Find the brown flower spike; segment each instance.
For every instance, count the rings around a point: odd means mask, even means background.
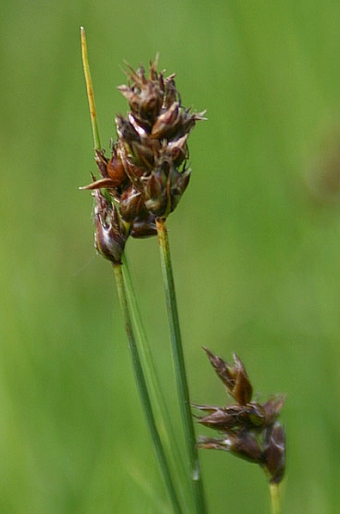
[[[225,386],[229,394],[237,403],[221,407],[206,405],[193,405],[205,414],[198,419],[200,424],[219,431],[223,437],[215,438],[200,437],[198,444],[200,448],[226,450],[237,456],[259,465],[263,468],[267,475],[271,484],[277,484],[283,479],[285,468],[285,435],[284,430],[278,420],[280,411],[284,403],[285,397],[281,395],[269,399],[263,404],[251,401],[253,389],[242,361],[234,353],[234,365],[229,364],[206,348],[203,348],[207,355],[218,376]]]
[[[101,178],[84,187],[88,190],[106,190],[105,199],[111,206],[105,205],[105,212],[111,209],[114,214],[120,221],[113,231],[107,231],[107,216],[95,213],[97,250],[107,258],[115,262],[119,262],[128,236],[139,238],[151,236],[156,234],[155,218],[165,218],[176,208],[189,182],[191,170],[187,167],[188,152],[187,139],[196,122],[203,119],[204,112],[200,113],[192,112],[182,106],[180,95],[175,84],[174,75],[165,78],[163,74],[157,71],[157,59],[150,64],[148,78],[142,65],[136,71],[128,66],[127,73],[129,84],[117,87],[128,102],[130,110],[125,118],[118,114],[115,119],[117,142],[112,144],[111,156],[108,160],[103,151],[96,151],[96,162]],[[110,244],[102,245],[103,231],[107,238],[111,233],[115,241]],[[96,194],[97,212],[103,209],[98,203],[100,197]],[[106,225],[100,226],[105,217]],[[120,256],[117,248],[121,246]],[[115,250],[110,254],[110,247]]]

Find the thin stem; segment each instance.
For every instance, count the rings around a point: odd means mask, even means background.
[[[91,121],[93,136],[94,143],[96,151],[101,149],[99,132],[97,118],[94,96],[93,88],[88,58],[85,30],[84,27],[81,27],[81,37],[82,59],[85,79],[90,112]]]
[[[281,514],[280,502],[279,489],[279,484],[271,484],[269,485],[270,489],[270,491],[272,510],[272,514]]]
[[[179,449],[178,438],[175,434],[169,412],[166,407],[166,402],[161,387],[159,378],[148,339],[145,330],[140,311],[126,256],[124,252],[122,260],[123,264],[122,269],[125,285],[127,292],[129,304],[131,310],[143,367],[148,385],[148,388],[151,396],[158,428],[162,436],[162,441],[168,451],[168,458],[172,465],[178,479],[177,481],[182,492],[182,496],[185,500],[186,495],[183,491],[185,484],[184,476],[185,468],[183,454]]]
[[[206,514],[206,507],[198,453],[192,416],[188,385],[181,337],[174,281],[166,223],[166,219],[156,219],[156,223],[158,236],[167,307],[171,336],[172,350],[175,368],[178,395],[188,453],[190,470],[190,477],[193,489],[196,514]]]
[[[161,472],[171,501],[174,513],[178,514],[182,514],[182,510],[178,501],[167,460],[158,430],[157,429],[153,412],[147,386],[142,367],[138,350],[129,307],[128,297],[124,281],[121,264],[114,264],[113,266],[117,287],[120,302],[125,325],[125,329],[127,334],[135,378],[147,423],[155,451],[159,466]]]

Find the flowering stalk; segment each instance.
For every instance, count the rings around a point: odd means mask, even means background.
[[[130,312],[129,303],[123,276],[121,264],[113,264],[114,272],[121,306],[124,319],[125,327],[129,342],[129,347],[131,354],[136,382],[138,387],[141,400],[146,419],[158,462],[172,505],[173,509],[176,514],[182,514],[182,510],[179,503],[171,475],[167,459],[159,433],[156,424],[145,378],[138,350]]]
[[[221,407],[210,405],[194,405],[199,410],[205,414],[198,418],[198,422],[204,426],[217,430],[222,435],[218,438],[199,437],[199,448],[214,449],[227,451],[238,457],[260,466],[264,471],[268,479],[270,491],[273,514],[280,514],[279,487],[285,472],[285,431],[278,419],[280,411],[284,403],[285,397],[281,395],[272,397],[262,404],[256,401],[252,401],[253,388],[242,361],[234,353],[234,365],[229,364],[206,348],[204,348],[212,366],[225,387],[228,394],[234,399],[235,403]]]
[[[128,101],[130,110],[126,118],[121,115],[116,115],[117,142],[112,144],[112,155],[107,159],[104,153],[96,144],[96,163],[101,177],[84,188],[92,191],[96,202],[95,214],[96,234],[96,247],[99,253],[116,265],[121,265],[127,237],[142,238],[158,234],[161,248],[171,328],[173,353],[182,419],[188,452],[190,471],[186,478],[190,482],[196,514],[205,514],[205,505],[193,424],[190,411],[190,403],[182,348],[169,249],[166,233],[165,219],[177,206],[189,182],[191,170],[187,167],[188,151],[187,140],[192,129],[197,121],[203,119],[203,113],[197,113],[183,107],[180,95],[175,85],[174,75],[165,78],[157,69],[157,59],[150,64],[148,78],[142,65],[136,71],[129,66],[126,72],[129,80],[128,85],[123,85],[118,88]],[[177,473],[180,477],[181,471],[177,464]],[[91,118],[92,111],[90,100]]]
[[[123,271],[122,261],[125,244],[131,228],[128,223],[122,222],[115,206],[99,188],[94,188],[93,193],[95,200],[95,224],[96,228],[95,237],[95,244],[99,253],[112,262],[119,297],[129,344],[135,377],[144,412],[160,469],[174,512],[179,514],[183,512],[178,499],[168,461],[155,419],[148,389],[137,345],[131,312],[133,314],[134,320],[140,340],[140,344],[144,355],[150,355],[146,360],[146,367],[153,380],[151,381],[160,419],[159,423],[164,437],[168,435],[169,423],[164,418],[164,409],[160,407],[160,390],[155,384],[155,376],[147,339],[142,326],[134,291],[130,277],[127,262],[125,261]],[[85,32],[83,27],[81,27],[82,56],[95,148],[96,161],[99,169],[103,169],[106,162],[101,148],[93,90],[88,60]],[[141,230],[137,223],[136,231]],[[105,183],[100,185],[105,188]]]
[[[176,375],[177,387],[182,418],[185,432],[190,469],[189,470],[193,488],[195,505],[197,513],[202,514],[206,512],[204,493],[195,433],[192,419],[190,399],[182,344],[178,312],[173,274],[168,236],[165,219],[161,219],[157,218],[156,221],[161,259],[167,306],[171,336],[172,349]]]
[[[281,514],[280,502],[279,489],[279,484],[275,483],[269,485],[270,489],[270,493],[272,508],[272,514]]]
[[[185,466],[182,453],[178,446],[178,437],[169,437],[174,431],[169,413],[166,407],[164,396],[161,389],[157,371],[155,365],[151,351],[150,345],[146,335],[129,269],[125,254],[124,253],[122,270],[125,285],[129,300],[130,306],[140,350],[141,358],[143,366],[146,372],[146,377],[150,394],[153,400],[154,410],[157,417],[157,425],[162,436],[163,444],[167,450],[168,460],[173,470],[176,470],[176,475],[179,489],[183,489],[185,485]],[[185,491],[180,491],[185,502]]]

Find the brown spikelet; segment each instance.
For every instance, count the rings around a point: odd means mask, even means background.
[[[272,484],[280,482],[284,476],[285,466],[285,432],[278,419],[280,411],[284,403],[285,397],[281,395],[270,398],[263,404],[255,401],[251,401],[253,388],[242,361],[234,354],[234,365],[229,364],[206,348],[203,348],[207,355],[212,366],[229,393],[234,399],[236,403],[220,407],[209,405],[192,405],[205,414],[197,419],[201,425],[211,428],[220,432],[224,436],[219,438],[211,438],[201,437],[198,441],[199,448],[226,450],[237,456],[259,465],[263,468]]]
[[[105,205],[105,213],[109,210],[121,219],[121,226],[129,225],[129,230],[124,229],[124,243],[129,234],[137,239],[157,234],[155,222],[156,218],[165,218],[176,208],[188,185],[191,171],[187,164],[188,154],[188,137],[196,122],[204,119],[204,112],[196,113],[182,106],[180,94],[176,87],[174,74],[167,77],[157,70],[158,56],[149,66],[148,75],[142,65],[135,70],[127,64],[126,72],[128,83],[117,88],[128,101],[129,111],[126,117],[119,114],[115,117],[117,140],[112,146],[111,158],[106,158],[104,151],[97,150],[95,158],[100,177],[81,189],[96,191],[104,189],[108,192],[104,195],[95,194],[96,201],[103,202],[103,197],[107,203],[112,197],[112,206]],[[99,239],[97,226],[96,245],[100,248],[103,244],[103,233]],[[102,227],[106,240],[113,232]],[[108,218],[97,213],[95,218],[97,225],[99,219]]]

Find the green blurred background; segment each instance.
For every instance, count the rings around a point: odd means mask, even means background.
[[[134,66],[160,55],[160,67],[176,74],[184,105],[207,110],[208,122],[198,124],[190,140],[192,176],[190,187],[168,222],[192,400],[196,402],[223,404],[226,396],[200,347],[205,345],[228,360],[235,350],[244,361],[260,399],[270,393],[287,392],[283,416],[288,438],[288,467],[283,494],[283,513],[339,513],[340,433],[340,202],[340,4],[334,0],[300,0],[156,1],[60,0],[56,2],[15,0],[3,3],[0,24],[1,51],[0,96],[1,122],[0,153],[2,200],[0,344],[0,512],[18,514],[156,513],[168,511],[153,501],[154,491],[165,500],[136,391],[111,269],[93,250],[92,201],[89,194],[76,189],[89,181],[90,171],[94,171],[92,137],[80,55],[80,24],[86,28],[102,143],[108,149],[115,112],[126,112],[126,103],[115,87],[126,80],[121,68],[124,59]],[[210,512],[261,514],[270,510],[266,480],[260,470],[225,453],[208,451],[201,454]],[[173,389],[166,319],[156,238],[145,241],[129,241],[127,248],[145,320],[169,399],[169,407],[178,425]]]

